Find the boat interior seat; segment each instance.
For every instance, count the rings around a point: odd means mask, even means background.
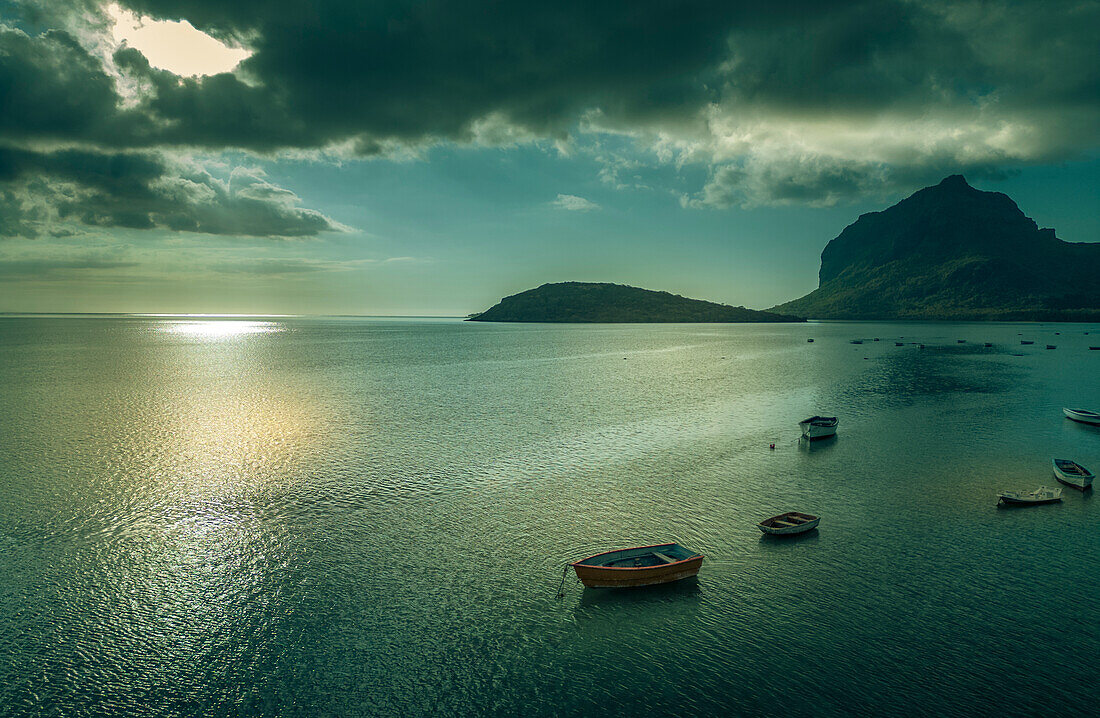
[[[661,560],[665,563],[673,563],[677,561],[677,559],[672,558],[664,554],[658,552],[654,552],[654,556]]]

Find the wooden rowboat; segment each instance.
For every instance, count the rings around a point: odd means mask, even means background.
[[[1084,491],[1090,488],[1095,477],[1092,473],[1077,463],[1070,460],[1054,458],[1052,462],[1054,476],[1059,482],[1076,489]]]
[[[1062,408],[1065,416],[1075,421],[1088,424],[1100,425],[1100,413],[1082,409],[1078,409]]]
[[[820,517],[793,511],[772,517],[758,523],[758,527],[763,533],[771,535],[790,535],[804,533],[817,527],[820,521]]]
[[[816,439],[828,438],[836,434],[838,423],[838,417],[825,417],[816,415],[799,422],[803,437],[811,440]]]
[[[674,543],[622,549],[601,553],[571,564],[581,582],[588,588],[633,588],[667,583],[698,575],[704,556]]]

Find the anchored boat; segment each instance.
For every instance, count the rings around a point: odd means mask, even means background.
[[[1036,490],[1031,492],[1001,491],[998,495],[999,503],[1009,505],[1034,505],[1057,502],[1062,500],[1061,496],[1062,488],[1054,488],[1040,487]]]
[[[571,564],[581,582],[588,588],[631,588],[667,583],[698,575],[704,556],[675,543],[621,549],[598,554]]]
[[[1063,408],[1064,415],[1072,420],[1087,424],[1100,425],[1100,413],[1082,409],[1077,409]]]
[[[775,535],[790,535],[804,533],[816,528],[820,521],[820,517],[792,511],[763,520],[756,525],[764,534]]]
[[[838,417],[833,417],[813,416],[805,420],[799,422],[803,437],[810,439],[818,439],[830,437],[836,434],[838,422]]]
[[[1092,473],[1077,463],[1070,460],[1054,458],[1052,462],[1054,476],[1059,482],[1082,491],[1089,489],[1095,477]]]

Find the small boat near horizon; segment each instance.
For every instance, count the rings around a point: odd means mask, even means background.
[[[1063,411],[1066,417],[1077,422],[1093,425],[1100,425],[1100,413],[1083,409],[1073,409],[1064,407]]]
[[[704,556],[675,543],[621,549],[600,553],[570,564],[574,569],[579,580],[588,588],[634,588],[667,583],[698,575]]]
[[[1055,349],[1056,349],[1056,345],[1046,345],[1046,349],[1050,350]]]
[[[850,340],[850,344],[863,344],[863,340]]]
[[[838,422],[838,417],[827,417],[815,415],[799,422],[803,437],[811,440],[827,438],[835,435],[837,430]]]
[[[1053,458],[1052,462],[1054,477],[1061,483],[1082,491],[1088,490],[1091,486],[1094,478],[1094,474],[1072,460]]]
[[[1058,502],[1062,500],[1061,496],[1062,488],[1049,488],[1042,486],[1031,492],[1003,491],[998,494],[999,504],[1012,505],[1035,505]]]
[[[820,521],[820,517],[799,512],[791,511],[763,520],[756,525],[764,534],[782,536],[800,534],[816,529]]]
[[[1034,344],[1034,341],[1025,340],[1021,340],[1021,345],[1030,345]]]

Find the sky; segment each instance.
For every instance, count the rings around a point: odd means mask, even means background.
[[[299,0],[0,0],[0,311],[286,314],[465,315],[547,281],[609,281],[753,308],[767,308],[815,289],[821,249],[862,213],[879,210],[950,174],[962,173],[975,188],[1006,193],[1030,216],[1068,242],[1100,242],[1100,3],[1093,0],[648,1],[550,2]]]

